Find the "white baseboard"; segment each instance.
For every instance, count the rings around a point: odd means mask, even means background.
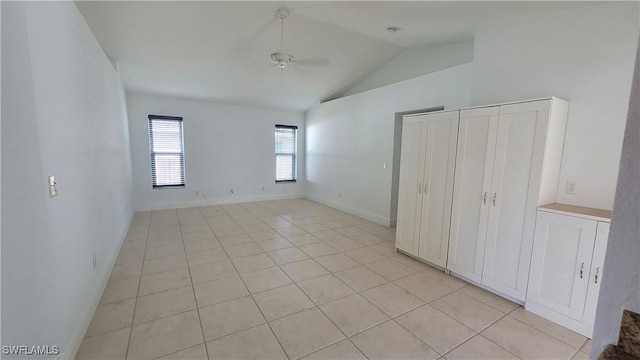
[[[136,211],[147,211],[171,209],[204,206],[209,206],[229,204],[252,202],[259,201],[280,200],[303,198],[306,196],[302,194],[287,194],[283,195],[267,195],[257,196],[239,197],[216,199],[207,199],[192,201],[174,202],[168,203],[148,204],[136,205],[135,207]]]
[[[129,229],[133,221],[135,213],[132,211],[129,215],[129,220],[127,225],[121,231],[119,241],[117,241],[101,269],[101,273],[91,293],[90,298],[82,312],[81,320],[78,323],[69,343],[64,347],[60,347],[61,351],[55,359],[74,359],[92,319],[93,316],[108,282],[109,278]]]
[[[364,211],[353,208],[339,203],[327,200],[310,195],[304,195],[307,199],[326,205],[371,221],[385,226],[395,226],[395,221],[388,218],[383,217]]]

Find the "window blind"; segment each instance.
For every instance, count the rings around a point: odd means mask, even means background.
[[[292,182],[297,180],[297,163],[296,159],[297,153],[297,126],[279,125],[275,125],[275,147],[276,169],[276,182]]]
[[[149,115],[149,141],[151,158],[152,184],[153,188],[185,186],[185,165],[184,152],[183,129],[183,121],[181,117],[164,116],[156,115]]]

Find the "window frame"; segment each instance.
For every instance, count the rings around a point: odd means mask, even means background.
[[[296,183],[297,181],[298,173],[297,169],[298,161],[298,126],[292,125],[288,125],[276,124],[274,131],[274,150],[275,154],[274,159],[275,164],[276,176],[275,183]],[[293,130],[294,140],[294,153],[280,153],[276,152],[275,134],[278,129],[286,129]],[[277,159],[279,155],[286,156],[292,156],[293,159],[292,164],[292,179],[288,179],[280,180],[277,179]]]
[[[184,134],[184,122],[182,117],[174,116],[158,115],[148,114],[149,151],[150,153],[151,179],[152,189],[161,189],[182,188],[186,188],[186,162],[185,157]],[[153,140],[153,128],[152,124],[154,120],[175,121],[180,123],[180,144],[181,152],[158,152],[154,151]],[[155,157],[159,154],[175,155],[179,154],[181,159],[181,167],[180,172],[182,183],[180,184],[157,185],[157,174],[155,166]]]

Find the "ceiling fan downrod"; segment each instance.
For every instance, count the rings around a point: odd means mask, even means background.
[[[274,64],[282,69],[286,68],[290,65],[295,64],[295,59],[293,55],[288,53],[284,52],[284,21],[290,14],[289,10],[285,7],[281,7],[276,10],[276,18],[280,20],[281,25],[280,44],[280,51],[272,53],[270,57]]]

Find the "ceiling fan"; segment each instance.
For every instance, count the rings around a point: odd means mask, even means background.
[[[289,11],[287,7],[282,7],[277,9],[275,15],[276,15],[276,19],[280,20],[280,47],[281,51],[271,53],[270,58],[274,65],[279,67],[282,69],[286,69],[288,66],[296,64],[295,56],[284,51],[284,34],[284,21],[289,15]]]
[[[329,65],[328,59],[319,59],[297,60],[294,55],[284,50],[284,21],[290,14],[289,8],[281,7],[276,10],[275,16],[277,20],[280,20],[280,50],[279,50],[270,54],[270,59],[273,65],[279,67],[281,70],[281,88],[283,84],[283,74],[284,70],[294,65],[298,65],[325,66]]]

